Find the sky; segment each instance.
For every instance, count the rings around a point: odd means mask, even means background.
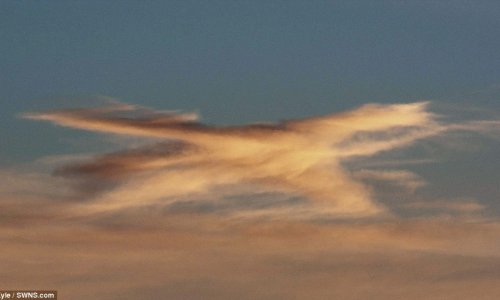
[[[3,289],[57,290],[61,299],[496,299],[500,298],[500,272],[500,154],[500,3],[495,1],[0,1],[0,277]]]

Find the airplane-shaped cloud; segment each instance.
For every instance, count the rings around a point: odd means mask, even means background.
[[[92,201],[85,204],[86,210],[96,212],[163,203],[167,204],[190,197],[212,197],[217,194],[220,187],[250,184],[266,190],[302,196],[309,200],[308,211],[349,217],[376,215],[387,211],[385,207],[373,199],[369,188],[342,166],[344,160],[355,157],[368,156],[410,145],[417,140],[438,134],[445,129],[427,109],[427,101],[408,104],[384,105],[368,104],[352,111],[298,120],[291,120],[273,124],[256,124],[240,126],[211,126],[200,123],[196,114],[167,111],[157,111],[142,107],[118,103],[103,108],[61,110],[24,114],[25,118],[49,121],[62,126],[104,133],[157,138],[158,142],[140,148],[103,155],[87,163],[70,165],[59,170],[61,174],[82,176],[87,182],[108,183]],[[96,185],[88,184],[86,189],[97,189]]]

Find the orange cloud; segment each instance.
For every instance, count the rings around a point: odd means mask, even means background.
[[[400,105],[368,105],[352,111],[316,118],[234,127],[215,127],[200,124],[193,114],[163,112],[122,104],[96,109],[68,110],[26,115],[30,118],[48,120],[60,125],[107,133],[155,138],[153,143],[84,160],[79,156],[65,156],[57,178],[38,173],[9,170],[0,170],[0,273],[5,285],[13,289],[39,285],[75,299],[97,298],[250,299],[458,299],[495,299],[499,294],[500,222],[485,218],[486,207],[478,201],[442,199],[438,201],[418,198],[388,208],[376,202],[372,189],[379,183],[387,182],[401,187],[406,195],[425,184],[424,179],[400,166],[434,162],[428,159],[372,160],[373,155],[411,145],[422,139],[455,130],[483,131],[491,122],[466,123],[461,125],[445,124],[428,110],[426,102]],[[82,179],[80,195],[66,189],[66,178]],[[391,210],[402,209],[426,212],[408,217],[391,215]],[[59,158],[52,157],[41,161],[51,164]],[[339,218],[377,216],[362,219]],[[74,164],[65,164],[76,157]]]
[[[427,111],[428,102],[410,104],[384,105],[366,105],[352,111],[313,118],[286,121],[275,124],[258,124],[229,127],[210,126],[199,123],[196,115],[160,111],[124,104],[118,104],[96,109],[77,109],[25,114],[25,118],[50,121],[62,126],[107,133],[158,138],[158,143],[140,148],[101,156],[90,162],[66,167],[59,171],[64,174],[75,174],[87,178],[85,189],[93,189],[107,181],[113,188],[105,189],[81,210],[96,212],[162,203],[166,204],[192,197],[214,197],[214,189],[226,186],[236,187],[246,184],[253,184],[264,191],[269,190],[305,197],[313,203],[297,208],[301,215],[322,214],[350,217],[374,215],[386,212],[386,208],[373,198],[368,187],[342,167],[342,161],[351,157],[370,156],[382,152],[410,145],[419,139],[438,134],[445,129],[436,121],[436,116]]]

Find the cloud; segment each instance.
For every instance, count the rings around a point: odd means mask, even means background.
[[[230,186],[238,193],[238,186],[252,184],[263,190],[271,190],[307,198],[312,204],[301,211],[353,217],[374,215],[386,212],[386,208],[374,199],[368,187],[342,166],[344,160],[359,157],[372,156],[381,152],[408,146],[420,139],[438,134],[445,129],[436,121],[437,117],[427,110],[428,102],[409,104],[385,105],[368,104],[351,111],[313,118],[285,121],[273,124],[259,124],[219,127],[199,123],[197,114],[166,111],[157,111],[132,105],[117,103],[103,108],[62,110],[24,114],[25,118],[50,121],[62,126],[112,134],[149,137],[159,139],[156,143],[134,149],[103,155],[89,162],[63,167],[57,172],[64,175],[85,178],[84,190],[100,193],[83,210],[97,212],[162,203],[166,204],[190,197],[213,197],[219,187]]]
[[[120,212],[119,218],[97,221],[88,219],[69,222],[65,220],[49,218],[35,224],[13,227],[0,227],[1,254],[0,271],[5,286],[22,289],[36,284],[76,299],[132,299],[138,297],[233,299],[241,293],[244,299],[288,299],[293,297],[316,299],[338,296],[344,299],[387,299],[388,295],[406,299],[456,299],[457,293],[476,299],[493,299],[500,291],[497,283],[499,278],[500,226],[497,222],[474,222],[433,219],[351,222],[347,221],[318,224],[309,222],[259,221],[244,222],[206,215],[175,214],[159,215],[152,211],[140,211],[136,209],[127,214]]]
[[[56,177],[31,170],[10,169],[0,170],[0,276],[5,279],[3,284],[13,289],[39,285],[76,299],[131,299],[135,298],[214,299],[323,299],[327,298],[350,299],[496,299],[500,293],[498,285],[500,260],[500,224],[494,216],[488,219],[481,216],[488,208],[480,201],[427,198],[409,193],[427,183],[420,172],[403,169],[422,164],[431,169],[436,160],[386,156],[392,151],[416,144],[423,139],[438,137],[445,142],[449,131],[495,132],[483,129],[492,122],[445,124],[442,118],[429,112],[427,103],[396,105],[368,105],[351,111],[317,118],[231,127],[201,125],[194,114],[155,111],[135,106],[117,103],[104,108],[54,111],[27,115],[31,119],[44,119],[61,125],[127,137],[136,136],[148,137],[147,144],[93,157],[77,155],[54,156],[37,161],[44,166],[57,164]],[[399,197],[382,205],[376,199],[378,185],[397,186],[402,194],[411,196],[406,203]],[[66,188],[71,181],[79,182],[77,191]]]
[[[406,206],[410,208],[417,209],[439,211],[443,212],[462,213],[477,213],[485,210],[487,208],[482,204],[477,201],[471,200],[458,199],[454,201],[438,199],[433,201],[423,201],[408,203]]]
[[[373,181],[384,182],[388,182],[400,187],[411,193],[415,192],[415,190],[425,185],[427,183],[416,174],[406,170],[376,170],[362,169],[354,173],[355,177],[367,180]]]

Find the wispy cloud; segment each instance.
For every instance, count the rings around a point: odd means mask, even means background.
[[[484,218],[488,209],[483,201],[426,198],[417,192],[434,183],[412,167],[424,164],[428,168],[437,167],[435,158],[409,159],[401,154],[404,147],[417,145],[424,139],[446,143],[451,131],[487,133],[486,137],[495,136],[496,122],[450,123],[430,112],[428,102],[400,105],[367,105],[351,111],[316,118],[230,127],[207,126],[199,122],[195,114],[159,111],[118,103],[103,108],[64,110],[27,114],[27,118],[51,121],[59,125],[127,137],[147,137],[145,145],[129,147],[117,152],[94,156],[83,155],[55,156],[38,160],[44,166],[57,165],[56,177],[30,170],[9,169],[0,171],[0,272],[6,286],[20,289],[41,284],[45,288],[58,290],[77,299],[131,298],[278,299],[302,298],[379,299],[453,299],[462,298],[489,299],[499,294],[500,226],[497,217]],[[397,192],[380,193],[377,188],[395,185]],[[383,205],[377,201],[376,196],[397,196]],[[77,191],[68,188],[68,180],[79,182]],[[411,197],[402,202],[400,195]],[[391,156],[399,148],[399,155]]]
[[[407,207],[415,209],[427,210],[436,212],[446,212],[458,214],[465,214],[478,213],[483,211],[487,208],[482,204],[477,201],[473,200],[462,199],[448,200],[439,199],[432,201],[423,201],[413,202],[406,204]]]
[[[59,174],[79,176],[86,179],[85,189],[98,189],[101,193],[85,208],[93,211],[102,211],[177,201],[191,197],[207,197],[207,193],[213,196],[215,189],[222,186],[233,186],[237,190],[238,185],[256,184],[262,188],[305,197],[313,203],[307,210],[340,216],[365,216],[383,213],[387,208],[375,201],[366,185],[341,166],[342,160],[372,155],[407,146],[420,139],[441,133],[444,129],[437,120],[436,116],[427,110],[428,102],[410,104],[384,105],[369,104],[352,111],[313,118],[285,121],[274,124],[257,124],[228,127],[211,126],[200,123],[196,114],[161,111],[119,103],[97,109],[76,109],[24,114],[25,118],[50,121],[62,126],[106,133],[157,138],[158,142],[147,146],[101,156],[90,162],[67,166],[59,170]]]
[[[415,192],[416,189],[423,186],[427,183],[414,173],[406,170],[381,170],[373,169],[371,170],[365,169],[357,171],[354,173],[357,178],[374,181],[387,182],[391,183],[404,189],[408,192]]]

